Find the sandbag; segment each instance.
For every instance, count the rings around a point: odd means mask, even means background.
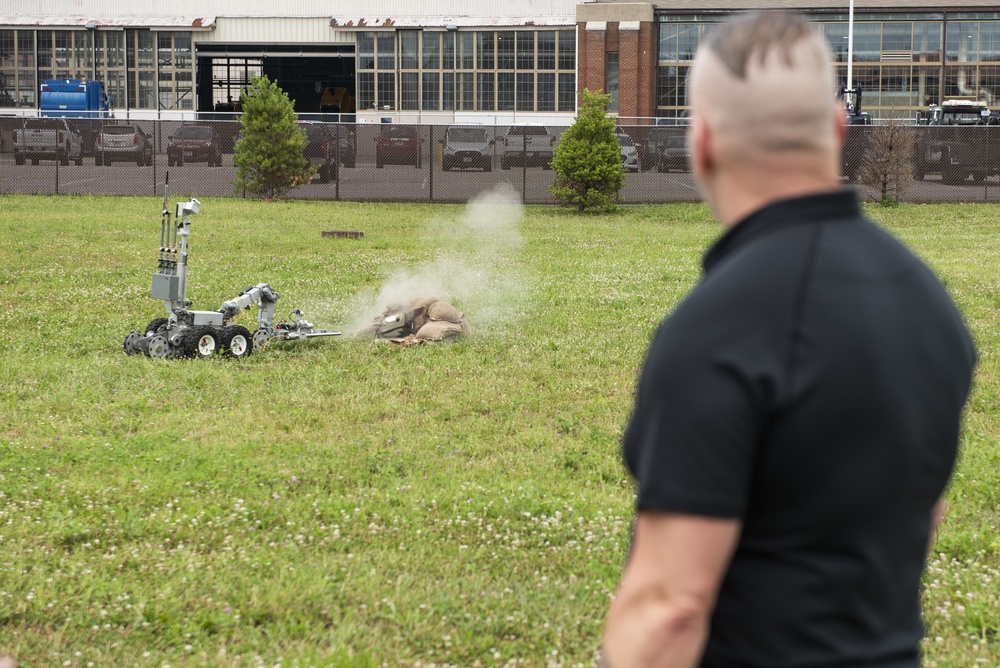
[[[440,299],[436,297],[418,297],[411,300],[409,306],[412,308],[421,308],[419,307],[428,308],[433,304],[440,301]]]
[[[449,302],[439,301],[430,304],[427,310],[427,315],[430,321],[444,321],[454,323],[458,323],[465,317],[453,306]]]
[[[442,341],[458,337],[463,334],[463,329],[460,324],[443,321],[429,321],[420,328],[415,335],[418,340],[425,341]]]

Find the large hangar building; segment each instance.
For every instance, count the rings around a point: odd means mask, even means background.
[[[838,59],[841,82],[847,79],[848,0],[766,0],[720,3],[691,0],[640,2],[556,0],[484,0],[474,3],[451,0],[347,0],[335,3],[312,0],[271,1],[175,0],[168,4],[105,0],[44,0],[31,6],[22,0],[0,0],[0,114],[37,114],[40,83],[48,79],[84,78],[104,81],[118,111],[131,117],[180,119],[238,111],[241,91],[254,75],[267,74],[294,98],[299,114],[340,114],[343,120],[442,123],[458,122],[567,124],[574,115],[580,88],[601,89],[613,94],[613,111],[624,119],[679,118],[685,115],[685,82],[690,61],[699,43],[726,17],[737,11],[781,8],[805,12],[829,41]],[[865,108],[875,117],[912,117],[915,111],[949,98],[978,99],[1000,106],[1000,10],[985,0],[858,0],[854,15],[852,80],[863,88]]]

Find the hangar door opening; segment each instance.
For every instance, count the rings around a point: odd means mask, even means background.
[[[197,46],[198,75],[198,112],[236,112],[240,110],[239,104],[241,92],[254,76],[265,75],[280,86],[294,102],[296,113],[307,118],[321,118],[313,115],[324,114],[324,119],[354,122],[356,110],[356,86],[354,45],[322,45],[249,47],[245,45],[206,44]]]

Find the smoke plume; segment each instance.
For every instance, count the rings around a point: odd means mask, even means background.
[[[508,183],[502,183],[495,188],[478,196],[468,204],[462,216],[457,219],[435,221],[429,224],[423,239],[424,245],[435,249],[433,259],[414,267],[398,267],[391,272],[379,290],[356,294],[351,310],[352,320],[345,333],[371,324],[373,318],[392,305],[405,304],[417,297],[437,297],[451,303],[465,313],[474,331],[488,330],[494,322],[516,320],[521,312],[526,286],[522,284],[516,255],[522,244],[519,225],[523,212],[517,192]]]

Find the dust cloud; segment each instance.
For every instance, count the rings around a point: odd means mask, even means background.
[[[523,244],[519,226],[523,213],[518,192],[506,182],[472,199],[458,219],[431,221],[424,233],[420,245],[433,251],[433,259],[413,267],[400,267],[393,270],[379,290],[359,293],[350,308],[351,322],[344,330],[346,335],[371,324],[373,318],[391,305],[404,304],[417,297],[437,297],[451,303],[465,314],[474,331],[481,333],[496,323],[517,321],[522,313],[527,289],[517,261],[517,252]]]

